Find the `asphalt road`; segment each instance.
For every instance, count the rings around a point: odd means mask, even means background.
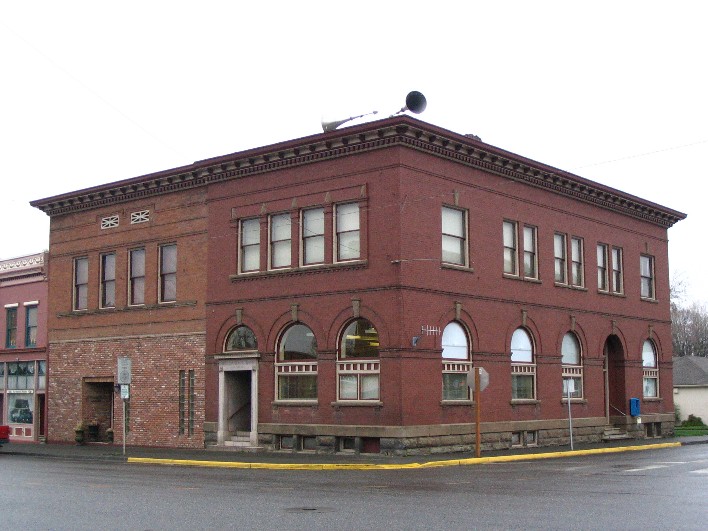
[[[132,529],[291,529],[594,529],[705,529],[708,521],[708,444],[666,449],[536,461],[411,470],[369,471],[295,471],[208,469],[130,464],[107,461],[76,460],[0,454],[3,493],[0,497],[0,529]]]

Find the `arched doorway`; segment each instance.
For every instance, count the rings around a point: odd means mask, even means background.
[[[620,416],[624,418],[627,414],[626,410],[625,367],[624,351],[620,339],[615,335],[609,335],[605,343],[604,350],[605,402],[605,413],[607,424],[613,424],[612,417],[616,417]]]

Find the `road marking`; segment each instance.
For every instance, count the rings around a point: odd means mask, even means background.
[[[691,473],[700,474],[708,474],[708,468],[704,469],[691,471]]]
[[[650,465],[643,467],[634,469],[630,469],[623,471],[626,472],[638,472],[657,469],[668,468],[668,465]]]

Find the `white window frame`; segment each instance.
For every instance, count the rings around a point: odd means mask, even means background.
[[[317,344],[313,329],[301,322],[295,322],[285,328],[282,332],[278,340],[277,347],[275,369],[275,396],[277,402],[318,403],[319,383],[317,380],[318,368],[318,363],[316,351]],[[308,356],[304,356],[299,359],[282,359],[283,351],[288,332],[292,329],[297,326],[307,329],[308,333],[312,336],[314,342],[315,356],[314,360]],[[280,382],[281,378],[296,378],[303,376],[315,376],[315,396],[312,398],[303,397],[285,398],[280,397]]]
[[[259,272],[261,268],[260,259],[260,245],[261,241],[260,218],[257,217],[253,218],[246,218],[239,221],[239,251],[238,270],[240,274]],[[250,268],[246,268],[246,264],[250,262],[247,257],[251,259],[255,259],[255,267]],[[258,229],[247,232],[247,228],[253,226]],[[252,239],[247,235],[252,234],[258,238]]]
[[[341,360],[337,362],[337,393],[338,401],[345,402],[378,402],[381,400],[380,393],[380,360],[341,361]],[[352,398],[350,397],[342,396],[342,377],[347,378],[356,377],[356,397]],[[364,397],[363,384],[365,378],[376,379],[376,396]]]
[[[361,242],[361,209],[358,202],[347,202],[335,205],[333,210],[334,222],[334,232],[333,259],[334,263],[360,260],[362,255]],[[354,216],[354,212],[345,213],[344,211],[350,208],[356,211],[356,223],[351,219],[345,221],[344,216],[350,215]],[[340,247],[348,249],[353,254],[345,256],[340,251]],[[354,235],[356,235],[355,241],[345,243],[342,241]]]
[[[146,252],[145,248],[137,248],[128,250],[128,306],[140,306],[145,304],[145,284],[146,278],[145,274],[146,258]],[[136,274],[133,262],[134,253],[137,253],[142,251],[142,275]],[[141,294],[142,302],[135,302],[136,294],[135,281],[138,279],[142,279],[142,283]]]
[[[452,397],[446,396],[445,389],[445,374],[460,375],[464,375],[465,380],[472,368],[472,364],[470,360],[469,336],[465,327],[459,321],[452,321],[446,325],[443,331],[441,342],[442,352],[442,400],[447,402],[450,401],[466,401],[470,400],[470,395],[469,388],[465,385],[466,394],[464,398]],[[457,340],[461,334],[464,338],[464,346]],[[461,348],[464,348],[464,353],[459,352]]]
[[[570,240],[570,268],[569,282],[571,286],[578,287],[585,287],[584,262],[584,258],[583,239],[573,235]],[[576,283],[576,269],[579,280]]]
[[[623,252],[622,248],[613,245],[610,250],[611,256],[611,271],[610,288],[614,294],[624,294],[623,264]]]
[[[504,252],[503,261],[503,272],[507,275],[518,276],[519,272],[518,247],[518,225],[516,221],[504,220],[503,223],[503,248]]]
[[[573,332],[568,332],[564,335],[561,347],[562,376],[563,380],[563,399],[567,399],[568,395],[567,390],[567,379],[573,379],[580,382],[578,387],[576,384],[575,391],[571,393],[571,400],[576,399],[584,399],[584,393],[583,364],[582,345],[578,336]],[[567,358],[566,343],[566,337],[572,337],[577,347],[577,363],[569,363]]]
[[[326,259],[325,254],[325,233],[326,229],[325,218],[325,210],[322,206],[301,210],[301,259],[301,265],[306,266],[319,265],[325,263]],[[321,247],[321,256],[318,254],[315,260],[308,258],[308,248],[312,245]],[[310,216],[317,216],[321,214],[321,230],[318,226],[320,222],[318,218],[311,219]]]
[[[284,269],[292,268],[292,218],[290,212],[282,212],[284,213],[273,214],[269,216],[269,270]],[[280,253],[283,253],[283,258],[281,262]],[[287,260],[284,259],[287,254]]]
[[[660,397],[659,386],[658,352],[653,341],[648,339],[643,342],[642,349],[643,381],[643,398],[655,399]],[[654,390],[654,394],[647,394],[647,382],[653,382]],[[650,348],[650,352],[646,351]]]
[[[654,256],[642,254],[640,257],[640,296],[642,299],[655,300],[656,296],[655,291],[655,265]],[[645,263],[648,271],[645,271]]]
[[[566,285],[568,282],[568,272],[567,270],[568,266],[567,253],[567,234],[555,232],[554,235],[554,277],[555,283]]]
[[[527,329],[520,327],[515,330],[512,336],[511,355],[512,396],[512,401],[535,401],[537,396],[537,386],[535,354],[535,348],[532,335]],[[513,381],[516,377],[532,377],[532,383],[531,389],[532,397],[515,397]],[[529,342],[530,348],[530,361],[527,361],[520,359],[526,356],[521,354],[527,350],[514,350],[514,337],[519,330],[524,333]]]
[[[603,292],[609,292],[609,245],[604,243],[597,243],[597,290]]]
[[[443,205],[441,210],[442,226],[442,252],[441,259],[443,263],[450,264],[458,266],[467,267],[469,263],[468,256],[468,241],[467,236],[468,228],[468,215],[466,210]],[[460,249],[459,254],[459,260],[446,260],[446,243],[454,242],[456,248],[459,244]],[[459,226],[453,227],[446,223],[446,219],[450,219],[450,215],[459,216]],[[457,225],[457,217],[454,224]],[[447,254],[451,253],[448,249]],[[446,217],[446,213],[450,214]]]
[[[117,293],[116,286],[116,275],[117,271],[116,266],[117,258],[115,252],[100,253],[100,278],[99,301],[100,308],[115,308],[116,304],[116,297]],[[107,276],[110,272],[106,270],[106,260],[111,256],[113,261],[112,274],[112,279]],[[111,289],[112,289],[113,302],[106,299]]]
[[[523,277],[526,279],[539,279],[538,263],[538,252],[537,227],[530,225],[523,225]],[[529,235],[531,239],[530,242],[526,240]],[[527,259],[530,267],[530,271],[527,267]]]

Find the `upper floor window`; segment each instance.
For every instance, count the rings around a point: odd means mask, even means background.
[[[642,255],[640,257],[640,297],[648,299],[655,299],[655,288],[654,265],[654,256]]]
[[[273,269],[291,267],[291,252],[292,248],[291,239],[291,217],[290,213],[285,213],[270,216],[270,267]]]
[[[555,233],[554,236],[554,276],[555,282],[565,284],[567,283],[567,266],[566,243],[566,234]]]
[[[229,351],[252,350],[257,350],[257,341],[254,332],[249,327],[241,325],[232,330],[227,336],[225,343],[224,351],[231,352]]]
[[[467,375],[472,367],[469,361],[469,345],[467,333],[461,324],[453,321],[446,326],[442,335],[442,358],[443,400],[469,400],[469,389],[467,385]]]
[[[536,228],[531,226],[524,226],[524,278],[538,278],[537,247]]]
[[[360,230],[359,207],[358,203],[340,204],[335,206],[336,236],[336,261],[356,260],[360,258]]]
[[[134,249],[129,252],[129,305],[141,305],[145,303],[145,249]]]
[[[584,277],[583,240],[578,237],[571,237],[571,284],[574,286],[580,287],[584,286]]]
[[[302,211],[302,265],[309,265],[323,263],[325,260],[325,233],[324,212],[324,208],[315,208]]]
[[[338,381],[338,400],[380,400],[380,378],[379,337],[378,332],[371,322],[366,319],[360,318],[349,323],[344,330],[341,337],[337,367]]]
[[[7,307],[6,310],[6,331],[5,348],[17,348],[17,307]]]
[[[176,288],[177,286],[177,248],[176,244],[160,245],[160,265],[159,276],[160,302],[173,302],[177,300]]]
[[[317,343],[314,334],[310,328],[302,324],[294,324],[285,330],[279,341],[276,365],[277,400],[317,400]]]
[[[621,248],[615,247],[611,247],[606,244],[600,243],[597,247],[598,275],[598,290],[619,294],[623,293],[622,252]]]
[[[576,335],[572,332],[568,332],[564,336],[562,341],[561,350],[563,386],[563,397],[567,399],[570,391],[570,398],[583,398],[583,372],[580,343]]]
[[[529,399],[535,399],[535,394],[536,384],[535,379],[536,371],[533,344],[529,334],[524,328],[519,328],[514,331],[511,341],[511,359],[512,381],[512,399],[518,400]]]
[[[623,277],[622,249],[618,247],[612,247],[611,252],[611,263],[612,267],[611,282],[611,288],[612,292],[620,294],[624,292]]]
[[[101,293],[101,308],[115,307],[115,284],[116,280],[115,257],[116,257],[115,253],[101,254],[101,283],[100,287]]]
[[[260,268],[260,220],[257,218],[241,220],[240,241],[240,272],[245,272],[258,271]]]
[[[504,256],[504,273],[512,275],[519,275],[519,265],[520,261],[523,265],[523,278],[532,279],[538,279],[537,235],[537,230],[535,226],[525,225],[522,228],[522,244],[520,250],[518,246],[518,224],[514,221],[504,221],[503,226]]]
[[[30,348],[37,346],[38,316],[38,309],[37,305],[33,304],[25,306],[26,317],[25,322],[25,347]]]
[[[73,310],[84,310],[88,308],[88,258],[83,257],[74,259],[74,283]]]
[[[464,211],[448,207],[442,207],[442,261],[448,263],[460,265],[467,265],[466,254],[467,245],[466,240],[467,229],[466,228],[466,214]]]
[[[514,275],[518,275],[517,254],[517,226],[516,222],[508,221],[504,221],[503,226],[504,263],[504,273]]]
[[[654,398],[658,397],[658,380],[659,376],[656,350],[653,342],[649,340],[645,340],[643,344],[642,351],[643,379],[643,396],[646,398]]]

